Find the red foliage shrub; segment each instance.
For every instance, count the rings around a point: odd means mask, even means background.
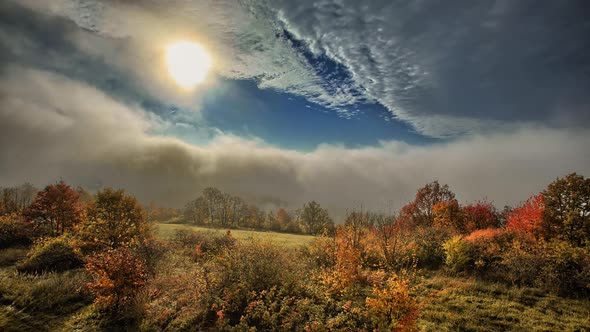
[[[462,216],[464,219],[464,223],[462,233],[468,233],[479,229],[494,228],[499,227],[499,217],[492,203],[484,200],[482,201],[477,201],[476,203],[467,205],[462,208]]]
[[[524,203],[510,212],[507,217],[507,229],[520,233],[531,234],[537,234],[540,232],[543,220],[543,216],[545,205],[543,195],[539,194],[531,197]]]

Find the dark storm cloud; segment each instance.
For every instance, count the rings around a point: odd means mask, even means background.
[[[421,133],[434,136],[449,136],[495,130],[525,123],[533,123],[556,127],[580,127],[590,125],[590,98],[586,92],[590,89],[590,41],[589,6],[587,1],[578,0],[565,2],[528,0],[464,1],[443,2],[439,1],[380,0],[370,1],[343,0],[257,1],[240,2],[223,0],[171,1],[99,2],[62,0],[54,4],[25,0],[28,6],[69,18],[80,26],[104,35],[124,36],[146,43],[163,33],[190,32],[204,39],[220,59],[219,72],[223,77],[258,80],[260,88],[270,88],[298,95],[348,116],[354,116],[350,112],[366,102],[378,102],[388,108],[396,118],[409,122]]]
[[[395,114],[417,125],[419,130],[423,122],[443,120],[447,117],[455,118],[457,124],[466,119],[509,122],[535,122],[553,126],[587,126],[590,122],[590,56],[590,20],[587,14],[590,10],[590,6],[587,1],[432,1],[293,1],[270,2],[276,9],[289,29],[318,54],[327,54],[350,70],[356,82],[366,90],[367,94],[384,104]],[[442,130],[433,130],[445,135],[444,124]],[[452,122],[447,129],[453,131]],[[475,123],[466,123],[467,128]]]

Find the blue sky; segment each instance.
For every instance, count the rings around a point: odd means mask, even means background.
[[[435,179],[451,184],[465,201],[487,196],[499,205],[518,203],[556,177],[572,171],[587,172],[590,162],[586,147],[590,117],[590,51],[588,5],[586,1],[516,1],[500,0],[485,2],[307,0],[303,1],[229,0],[123,2],[119,1],[62,0],[52,2],[4,1],[0,6],[0,122],[3,182],[30,181],[42,183],[61,177],[89,187],[97,183],[125,187],[146,200],[156,199],[177,206],[208,184],[258,200],[281,201],[296,205],[314,198],[335,209],[370,200],[377,207],[391,201],[397,206],[410,199],[416,187]],[[178,40],[198,42],[209,52],[214,64],[205,82],[188,92],[175,85],[164,65],[165,47]]]
[[[391,114],[380,104],[361,104],[349,106],[355,113],[352,117],[346,118],[339,114],[320,105],[308,102],[305,98],[271,90],[261,90],[251,81],[224,82],[223,92],[206,99],[203,105],[203,117],[208,124],[226,132],[241,136],[254,136],[282,147],[299,150],[312,150],[321,144],[339,144],[349,147],[375,145],[380,140],[396,139],[418,144],[422,144],[434,140],[417,133],[407,124],[392,118]]]

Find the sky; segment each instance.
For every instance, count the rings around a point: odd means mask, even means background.
[[[179,208],[209,185],[265,205],[295,207],[313,199],[335,212],[360,206],[376,209],[396,209],[411,200],[417,188],[433,180],[448,184],[462,203],[486,198],[499,207],[518,204],[558,177],[573,172],[590,175],[590,22],[588,1],[503,0],[489,1],[224,0],[99,0],[5,0],[0,5],[0,185],[13,185],[28,181],[40,186],[60,180],[94,190],[107,186],[125,188],[145,202],[152,201]],[[169,75],[164,62],[167,45],[182,40],[194,41],[206,49],[214,63],[204,82],[190,90],[180,88]]]

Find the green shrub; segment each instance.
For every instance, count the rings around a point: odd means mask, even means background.
[[[449,239],[450,235],[446,230],[434,227],[425,227],[417,229],[415,235],[414,233],[415,255],[419,267],[423,267],[433,269],[440,267],[445,261],[446,256],[445,251],[442,245],[445,241]]]
[[[464,264],[461,266],[455,264],[455,270],[460,272],[460,270],[473,273],[480,277],[495,281],[502,280],[501,262],[504,254],[511,246],[515,238],[515,233],[506,230],[489,228],[490,229],[477,230],[462,239],[464,246],[460,249],[466,250],[467,260],[461,258]]]
[[[443,245],[443,249],[445,250],[445,264],[454,272],[459,272],[467,270],[470,262],[471,262],[471,258],[469,255],[469,247],[468,243],[463,240],[462,236],[456,236],[446,241]]]
[[[301,249],[302,256],[309,260],[311,263],[317,267],[325,268],[332,267],[336,264],[336,243],[334,237],[326,237],[322,236],[320,237],[316,237],[312,242]]]
[[[502,282],[520,286],[538,287],[561,296],[574,297],[582,297],[590,295],[590,254],[587,248],[576,247],[564,241],[553,241],[549,243],[537,240],[533,237],[495,229],[489,229],[474,232],[466,238],[455,237],[445,242],[444,247],[446,254],[446,264],[452,271],[471,273],[483,279],[496,282]]]
[[[168,244],[158,239],[153,236],[149,236],[141,240],[138,245],[133,251],[135,255],[144,261],[147,270],[151,275],[155,274],[155,270],[158,262],[163,256],[166,250],[169,249]]]
[[[216,286],[220,292],[220,298],[225,299],[219,306],[225,308],[225,314],[232,324],[237,324],[246,307],[250,292],[259,292],[276,287],[283,288],[289,292],[295,288],[300,280],[299,274],[290,257],[286,255],[284,251],[273,245],[268,243],[252,242],[254,243],[243,243],[233,248],[227,248],[223,250],[211,262],[210,266],[216,276]]]
[[[532,238],[527,236],[522,236],[514,240],[511,246],[506,248],[498,265],[498,275],[501,280],[512,285],[523,287],[524,286],[532,287],[539,286],[540,273],[542,269],[547,263],[543,248]]]
[[[193,248],[200,242],[205,240],[206,238],[205,234],[185,229],[177,230],[174,236],[171,241],[174,244],[181,248]]]
[[[544,248],[545,263],[541,270],[538,283],[541,287],[562,296],[573,297],[587,297],[590,293],[590,255],[587,248],[576,247],[569,243],[564,241],[553,241]]]
[[[27,246],[31,244],[35,232],[32,223],[28,222],[16,215],[0,215],[0,249],[15,246]]]
[[[198,260],[204,258],[209,258],[217,254],[223,250],[230,249],[234,247],[236,243],[236,239],[231,235],[231,231],[228,230],[225,235],[221,236],[212,236],[200,241],[195,247],[193,254],[194,258]]]
[[[194,259],[199,260],[212,257],[224,249],[233,247],[236,243],[236,239],[231,235],[231,231],[228,230],[225,234],[221,236],[212,232],[208,233],[191,231],[192,230],[178,230],[173,238],[172,243],[182,250],[192,255]]]
[[[181,255],[177,252],[169,252],[160,266],[156,277],[148,282],[147,289],[150,298],[145,307],[146,313],[145,317],[141,323],[141,331],[179,331],[204,330],[214,324],[215,312],[212,308],[215,300],[211,284],[208,280],[208,276],[190,257]]]
[[[17,265],[18,272],[33,273],[38,273],[54,271],[59,272],[81,267],[83,264],[83,259],[72,246],[68,236],[62,236],[55,238],[51,238],[42,240],[36,243],[29,253],[26,259]]]
[[[305,326],[314,321],[322,321],[326,319],[323,313],[323,306],[315,301],[311,298],[303,296],[291,296],[275,286],[270,289],[259,292],[252,293],[248,300],[248,304],[245,309],[235,330],[248,330],[254,328],[264,331],[287,331],[304,330]],[[230,329],[229,322],[221,320],[219,327]],[[225,317],[219,316],[222,320]]]
[[[196,264],[190,262],[191,258],[179,252],[169,253],[156,278],[149,285],[150,302],[147,304],[148,320],[142,324],[148,330],[171,330],[178,331],[214,329],[219,330],[231,330],[242,324],[255,324],[255,313],[251,312],[250,323],[241,321],[243,316],[248,316],[248,307],[269,291],[274,294],[271,299],[265,296],[275,309],[276,302],[288,302],[287,297],[304,297],[305,276],[309,274],[302,263],[303,259],[294,259],[295,253],[268,243],[254,242],[238,242],[235,246],[224,248],[209,258]]]

